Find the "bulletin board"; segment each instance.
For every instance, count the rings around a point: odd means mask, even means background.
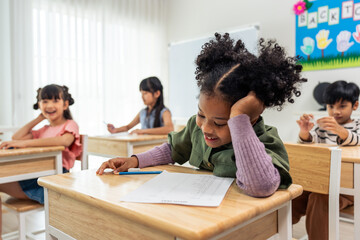
[[[187,119],[198,112],[198,99],[199,91],[195,77],[195,72],[196,68],[195,61],[201,50],[202,45],[214,37],[213,33],[208,36],[169,44],[169,106],[173,118],[183,118]],[[241,39],[250,53],[257,55],[257,48],[259,30],[259,26],[255,25],[246,27],[243,27],[233,31],[227,31],[230,35],[230,37],[236,40]],[[218,32],[222,34],[226,32],[222,31]]]
[[[335,0],[316,0],[311,2],[312,6],[301,14],[296,16],[296,54],[303,58],[299,61],[302,63],[304,72],[305,71],[352,67],[360,67],[360,0],[347,1]]]

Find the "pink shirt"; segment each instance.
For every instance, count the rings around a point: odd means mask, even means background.
[[[53,127],[49,125],[43,127],[38,130],[31,130],[34,139],[45,138],[50,138],[63,135],[67,133],[73,134],[75,138],[74,142],[62,152],[62,161],[63,167],[68,170],[73,167],[76,157],[80,155],[82,151],[82,147],[80,141],[79,128],[77,124],[74,120],[67,120],[64,124],[57,126]]]

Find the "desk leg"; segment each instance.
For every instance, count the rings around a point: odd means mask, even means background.
[[[360,239],[360,163],[355,163],[354,166],[354,239]]]
[[[286,205],[279,209],[278,212],[278,227],[279,239],[292,239],[292,218],[291,201],[289,201]]]
[[[57,174],[61,174],[63,173],[62,164],[62,152],[60,151],[56,156],[56,170]]]
[[[53,240],[57,238],[54,238],[54,237],[50,235],[49,230],[49,209],[48,196],[48,192],[47,188],[44,188],[44,201],[45,217],[45,222],[46,238],[48,240]]]
[[[128,156],[126,157],[131,157],[133,154],[133,144],[129,142],[127,144],[127,154]]]
[[[87,153],[83,155],[84,159],[81,159],[81,170],[85,170],[89,169],[89,157]]]

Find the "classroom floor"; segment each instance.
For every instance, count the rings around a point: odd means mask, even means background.
[[[354,240],[353,232],[354,230],[354,225],[351,223],[340,221],[340,240]],[[305,217],[303,217],[300,221],[300,222],[294,225],[293,226],[293,238],[298,239],[299,239],[305,235],[306,234],[305,223]]]

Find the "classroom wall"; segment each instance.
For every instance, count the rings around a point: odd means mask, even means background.
[[[286,48],[289,54],[295,55],[295,16],[291,8],[298,0],[279,0],[275,1],[261,0],[209,0],[171,0],[169,8],[168,35],[169,43],[192,39],[210,35],[217,31],[224,32],[244,26],[255,24],[260,24],[260,37],[269,38],[275,38],[280,44]],[[295,99],[295,104],[287,104],[281,112],[275,109],[271,110],[266,110],[263,114],[266,124],[277,127],[280,135],[284,141],[296,141],[298,132],[298,127],[295,121],[298,117],[300,113],[318,110],[320,107],[313,97],[313,90],[318,83],[326,81],[331,82],[342,79],[349,81],[355,82],[360,86],[360,68],[343,68],[345,69],[304,72],[303,76],[308,78],[308,82],[302,85],[302,96]]]
[[[292,10],[293,5],[297,0],[279,0],[275,1],[261,0],[254,1],[248,0],[180,0],[169,0],[168,27],[168,43],[192,39],[211,35],[216,31],[229,31],[250,25],[256,24],[260,25],[260,36],[267,38],[276,38],[280,44],[287,48],[289,54],[295,54],[295,16]],[[296,99],[295,104],[288,104],[280,113],[276,110],[266,110],[263,115],[267,124],[276,126],[279,130],[281,137],[286,141],[291,141],[296,139],[298,128],[295,122],[296,119],[301,112],[314,111],[320,107],[312,97],[312,92],[315,86],[320,82],[325,81],[332,82],[341,79],[358,83],[360,86],[360,68],[348,68],[344,69],[307,72],[303,75],[309,79],[308,83],[303,84],[301,97]],[[11,103],[11,90],[10,46],[11,42],[10,39],[9,0],[0,0],[0,96],[0,125],[4,125],[11,124],[12,120]]]
[[[0,125],[11,125],[12,121],[11,100],[11,91],[9,91],[11,88],[11,81],[10,58],[10,30],[9,7],[9,0],[1,0],[0,3]]]

